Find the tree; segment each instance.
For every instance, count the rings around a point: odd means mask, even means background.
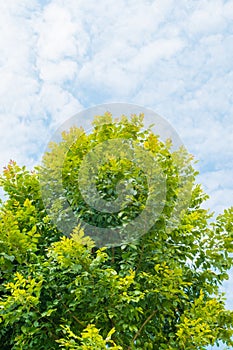
[[[31,172],[11,161],[4,170],[0,182],[7,196],[0,209],[0,230],[1,234],[0,249],[1,281],[0,298],[0,341],[2,350],[37,349],[157,349],[162,350],[203,349],[220,341],[233,347],[233,312],[225,309],[224,298],[219,289],[223,281],[228,278],[227,271],[232,267],[233,235],[233,208],[226,210],[214,220],[208,210],[201,208],[207,196],[194,180],[197,173],[193,167],[193,158],[183,149],[174,152],[170,141],[163,142],[149,129],[143,130],[143,116],[122,117],[118,120],[113,120],[110,113],[94,119],[92,133],[86,134],[82,129],[74,128],[64,134],[61,142],[52,144],[42,163]],[[141,161],[135,162],[125,156],[121,157],[110,152],[102,162],[92,150],[113,139],[124,139],[128,148],[138,145],[157,160],[156,181],[148,183],[145,169],[140,169]],[[100,195],[96,207],[87,205],[92,193],[85,193],[85,184],[90,192],[93,184],[85,166],[83,172],[83,193],[77,185],[83,159],[88,154],[92,154],[91,160],[97,160],[99,167],[91,176]],[[146,208],[148,196],[152,196],[152,206],[161,198],[162,203],[155,211],[156,216],[146,232],[140,233],[149,217],[139,215]],[[101,230],[92,233],[90,228],[95,226],[113,234],[112,227],[120,227],[115,238],[102,247]],[[110,205],[119,197],[119,184],[124,180],[125,199],[115,211]],[[103,199],[110,207],[109,211],[100,211]],[[162,185],[163,181],[157,170],[161,170],[166,181],[166,192]],[[134,230],[128,231],[130,222],[136,222]],[[60,175],[61,155],[65,156]],[[140,159],[140,150],[135,155]],[[135,221],[140,216],[140,221]]]

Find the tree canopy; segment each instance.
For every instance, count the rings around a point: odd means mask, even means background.
[[[190,350],[204,349],[221,341],[229,347],[233,347],[233,312],[225,308],[224,296],[220,291],[221,283],[228,278],[227,272],[232,266],[233,236],[233,208],[227,209],[215,219],[202,205],[207,198],[200,185],[195,182],[196,173],[193,157],[183,149],[173,151],[171,141],[162,142],[150,129],[144,128],[142,115],[129,117],[123,116],[115,120],[107,113],[94,119],[92,131],[88,134],[82,128],[74,127],[63,133],[61,142],[52,143],[41,164],[30,171],[12,161],[4,168],[0,181],[7,198],[1,203],[0,212],[0,342],[2,350],[39,349],[84,349],[127,349]],[[125,142],[125,151],[117,142],[105,159],[101,158],[110,139]],[[90,167],[81,168],[87,154],[93,155],[87,161],[99,164],[90,174]],[[127,156],[132,148],[136,148],[137,162]],[[77,185],[81,170],[83,175],[82,189]],[[152,199],[146,216],[141,215],[147,208],[149,195]],[[149,169],[156,181],[147,181]],[[119,205],[118,198],[120,193],[124,193],[123,200]],[[119,191],[119,185],[123,180],[125,188]],[[99,195],[95,200],[94,184]],[[112,202],[118,203],[113,209]]]

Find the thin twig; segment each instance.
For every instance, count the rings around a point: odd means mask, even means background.
[[[75,321],[83,327],[85,327],[85,325],[74,315],[73,314],[69,309],[63,302],[62,304],[66,309],[68,312],[72,317]]]
[[[152,319],[155,314],[156,314],[157,310],[154,310],[151,315],[148,316],[148,317],[143,323],[135,335],[132,341],[132,343],[133,345],[135,341],[138,337],[147,323]],[[131,346],[129,346],[128,349],[129,350],[131,349]]]

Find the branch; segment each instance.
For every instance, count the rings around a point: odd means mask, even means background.
[[[73,314],[69,309],[63,302],[62,304],[74,320],[84,328],[87,327],[74,315]]]
[[[132,341],[132,343],[133,345],[135,341],[138,337],[142,331],[143,329],[146,325],[153,317],[156,314],[157,310],[154,310],[143,323],[135,335]],[[128,349],[129,350],[131,349],[131,346],[129,346]]]

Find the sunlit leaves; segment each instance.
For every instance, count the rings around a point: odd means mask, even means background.
[[[233,316],[231,311],[226,310],[219,288],[232,264],[233,238],[233,208],[226,210],[214,220],[202,204],[207,197],[199,185],[194,185],[196,172],[192,167],[193,159],[183,148],[173,153],[170,139],[165,144],[149,130],[143,130],[143,116],[122,117],[115,122],[109,112],[94,119],[92,132],[86,135],[82,128],[72,128],[69,132],[63,133],[61,142],[51,144],[51,150],[45,155],[43,168],[37,167],[34,172],[27,171],[25,167],[20,167],[13,161],[4,169],[0,182],[7,196],[0,209],[0,321],[0,338],[1,350],[34,350],[67,349],[94,350],[98,349],[127,350],[200,350],[221,340],[231,349],[233,345]],[[62,175],[67,197],[76,213],[103,226],[125,223],[142,211],[150,189],[142,170],[127,159],[112,156],[100,167],[97,188],[103,199],[117,198],[117,183],[124,178],[127,186],[129,200],[122,207],[120,211],[110,216],[87,208],[76,186],[81,161],[87,152],[104,141],[116,138],[123,138],[142,145],[156,156],[166,177],[166,203],[159,218],[147,233],[134,241],[112,248],[107,247],[97,248],[94,242],[78,224],[69,237],[58,231],[44,208],[39,185],[39,173],[47,175],[48,195],[55,199],[53,207],[59,211],[60,199],[55,197],[56,181],[61,154],[67,154]],[[187,206],[187,194],[192,186]]]

